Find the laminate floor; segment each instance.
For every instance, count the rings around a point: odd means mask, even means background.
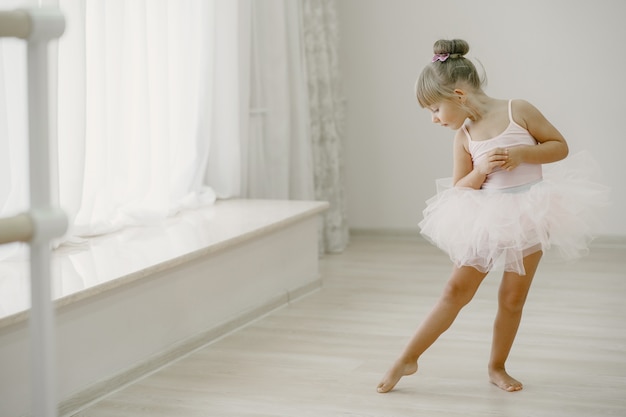
[[[79,413],[76,417],[190,417],[195,416],[244,417],[311,417],[495,416],[500,417],[563,416],[573,417],[626,416],[626,249],[622,246],[594,247],[590,255],[574,263],[541,263],[529,297],[518,336],[507,365],[508,371],[525,384],[524,391],[505,393],[488,382],[486,370],[499,275],[492,273],[486,278],[472,302],[461,313],[451,328],[421,357],[419,373],[402,379],[392,393],[378,394],[374,388],[438,297],[450,270],[448,257],[422,240],[397,237],[355,236],[344,254],[324,256],[321,261],[322,289],[271,313],[111,395]]]

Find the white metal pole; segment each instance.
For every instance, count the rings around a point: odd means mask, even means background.
[[[15,37],[27,40],[28,103],[30,204],[30,212],[0,221],[3,230],[0,234],[0,244],[15,241],[30,241],[31,310],[30,310],[32,413],[34,417],[53,417],[57,415],[55,362],[56,356],[54,333],[54,313],[51,289],[51,238],[63,235],[67,228],[67,218],[64,212],[53,205],[51,193],[51,167],[49,140],[49,129],[48,42],[61,36],[65,28],[65,19],[57,8],[37,8],[0,13],[0,37]]]
[[[48,45],[49,41],[60,36],[64,32],[65,24],[63,16],[57,9],[28,9],[31,20],[32,30],[28,39],[27,53],[28,67],[29,147],[30,203],[32,213],[37,220],[45,220],[35,222],[41,229],[35,229],[35,236],[30,245],[31,301],[30,321],[31,337],[31,371],[33,394],[33,415],[37,417],[52,417],[57,415],[56,389],[56,346],[54,336],[54,313],[51,289],[51,249],[50,238],[54,236],[47,230],[46,219],[55,218],[52,205],[50,177],[51,167],[49,143],[49,126]]]

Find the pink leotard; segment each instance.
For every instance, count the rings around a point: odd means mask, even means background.
[[[469,150],[474,164],[479,163],[491,149],[497,148],[509,148],[517,146],[532,146],[537,145],[537,142],[531,134],[513,120],[511,105],[512,99],[508,102],[509,124],[507,128],[499,135],[489,139],[478,141],[472,140],[468,130],[465,126],[462,127],[468,139]],[[511,171],[508,171],[498,168],[488,175],[485,181],[482,185],[481,189],[504,189],[513,187],[517,187],[536,182],[542,178],[542,168],[541,164],[533,164],[523,163]]]

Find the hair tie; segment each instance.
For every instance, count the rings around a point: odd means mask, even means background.
[[[445,62],[448,58],[457,59],[455,58],[460,58],[464,55],[456,53],[454,54],[446,53],[442,53],[444,54],[435,54],[432,59],[431,62],[437,62],[435,61]]]

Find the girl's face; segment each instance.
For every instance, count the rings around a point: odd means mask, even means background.
[[[439,103],[434,104],[428,107],[432,117],[432,122],[441,125],[441,126],[450,128],[457,131],[463,124],[468,116],[466,112],[455,102],[451,100],[446,100]]]

